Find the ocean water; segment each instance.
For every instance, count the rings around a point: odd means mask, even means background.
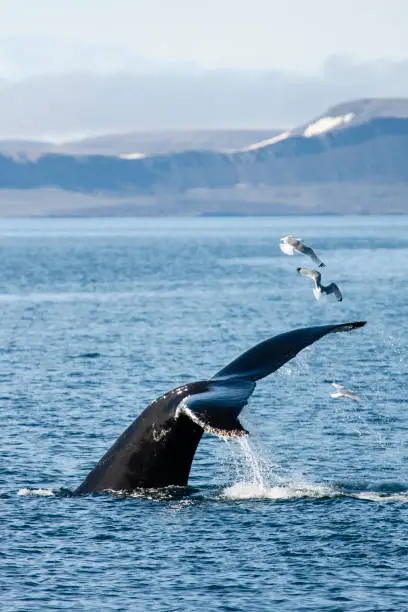
[[[8,611],[77,610],[171,611],[360,610],[408,610],[408,413],[407,409],[408,217],[384,217],[2,220],[0,227],[0,309],[0,560],[1,608]],[[367,327],[348,334],[335,334],[320,341],[259,384],[240,420],[251,434],[244,440],[226,442],[205,433],[194,460],[188,489],[148,491],[130,496],[106,493],[74,498],[71,493],[118,436],[152,399],[181,383],[210,376],[242,351],[267,337],[301,326],[366,319]],[[287,257],[278,250],[279,237],[292,232],[311,244],[326,264],[323,282],[336,281],[343,292],[344,302],[314,299],[310,280],[296,275],[296,266],[311,264],[304,256]],[[361,402],[331,398],[333,379],[360,394]]]

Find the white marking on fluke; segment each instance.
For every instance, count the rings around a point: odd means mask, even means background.
[[[167,428],[162,428],[161,430],[157,430],[155,426],[153,426],[152,436],[154,441],[158,442],[166,438],[169,432],[170,432],[170,428],[166,429]]]
[[[225,430],[220,428],[216,428],[209,425],[188,408],[185,402],[190,396],[187,396],[179,405],[176,411],[175,418],[177,419],[181,414],[185,414],[189,418],[196,424],[202,428],[206,432],[225,440],[230,439],[236,438],[240,438],[247,435],[248,432],[244,430]]]

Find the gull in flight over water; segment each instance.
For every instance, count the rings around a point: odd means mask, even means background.
[[[339,398],[344,397],[357,400],[358,401],[362,400],[361,399],[358,395],[351,391],[347,389],[343,386],[333,381],[332,386],[336,388],[338,392],[330,394],[332,398]]]
[[[338,286],[333,282],[326,286],[321,284],[321,274],[317,271],[306,268],[298,267],[297,271],[300,275],[311,278],[314,282],[313,294],[318,301],[323,293],[327,295],[334,293],[337,301],[342,301],[343,297],[341,292]]]
[[[301,240],[296,238],[292,235],[287,235],[281,239],[280,248],[282,252],[288,255],[293,255],[295,251],[308,256],[312,259],[312,261],[320,267],[325,267],[325,265],[316,255],[312,248],[305,245]]]

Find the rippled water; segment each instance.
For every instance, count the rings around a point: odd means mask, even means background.
[[[0,336],[1,458],[0,486],[1,524],[1,599],[4,610],[228,610],[407,610],[408,504],[408,419],[406,395],[408,323],[408,217],[312,218],[227,219],[7,220],[0,226],[0,300],[2,319]],[[105,494],[76,498],[69,495],[116,438],[153,398],[179,384],[211,375],[239,353],[264,338],[298,326],[363,319],[370,321],[364,330],[325,338],[259,384],[241,418],[251,437],[229,443],[205,434],[193,464],[189,489],[150,491],[129,496]],[[323,279],[338,282],[345,301],[314,300],[310,280],[296,276],[296,265],[309,265],[307,258],[285,256],[278,249],[279,237],[291,231],[311,243],[328,266]],[[333,379],[361,394],[362,402],[331,399]]]

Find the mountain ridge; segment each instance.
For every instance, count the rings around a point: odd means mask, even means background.
[[[174,200],[191,191],[204,190],[210,199],[213,190],[260,190],[269,188],[335,184],[388,185],[396,184],[408,186],[408,99],[387,100],[367,99],[337,105],[303,126],[246,147],[227,152],[198,150],[187,150],[129,159],[118,156],[94,155],[75,155],[51,152],[40,154],[35,158],[0,155],[0,189],[29,189],[55,188],[73,192],[114,197],[148,197],[156,199],[171,196]],[[400,211],[408,212],[406,203]]]

